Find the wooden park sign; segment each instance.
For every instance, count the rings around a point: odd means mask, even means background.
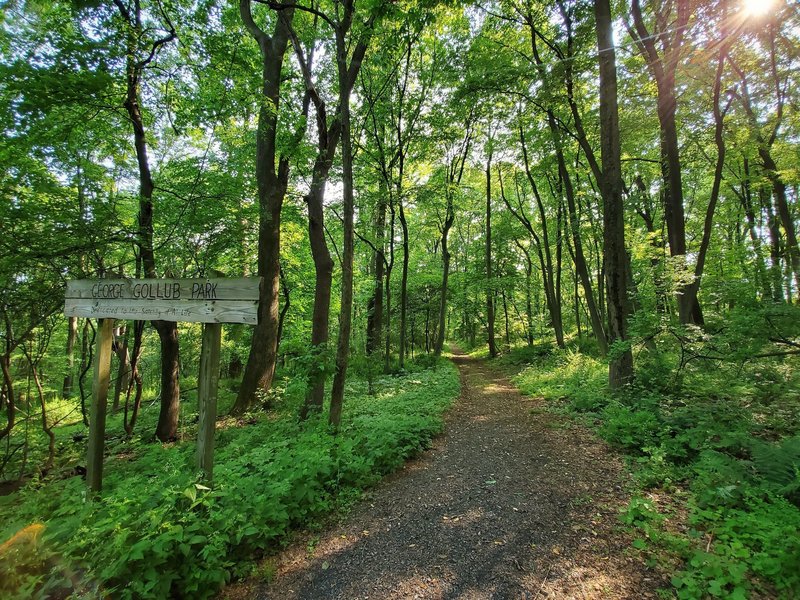
[[[256,324],[259,293],[259,278],[242,278],[238,279],[204,279],[80,280],[67,282],[64,314],[69,317],[102,318],[129,320],[159,320],[210,323],[237,323]]]
[[[150,279],[136,280],[122,279],[76,280],[67,283],[64,311],[66,317],[99,318],[87,460],[87,484],[92,492],[100,491],[102,484],[104,445],[114,320],[155,320],[197,322],[204,323],[198,381],[199,425],[198,432],[197,466],[209,482],[212,477],[221,337],[221,323],[257,324],[258,320],[258,303],[261,278],[240,278],[236,279]]]

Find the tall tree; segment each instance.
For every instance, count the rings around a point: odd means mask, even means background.
[[[463,137],[457,142],[452,144],[448,147],[444,189],[445,199],[445,211],[439,226],[441,236],[440,241],[442,256],[442,279],[441,284],[437,334],[434,345],[434,355],[441,355],[446,335],[446,325],[448,290],[448,282],[450,271],[450,262],[451,256],[448,245],[449,234],[455,220],[455,202],[467,162],[474,133],[473,129],[475,116],[474,112],[470,112],[465,122]]]
[[[685,52],[684,41],[692,10],[690,0],[671,0],[661,3],[652,3],[653,19],[652,27],[648,29],[639,0],[632,0],[631,7],[633,26],[628,25],[628,30],[645,60],[657,87],[657,112],[660,128],[661,169],[663,184],[664,212],[671,256],[686,260],[685,214],[680,151],[676,118],[677,101],[676,90],[676,72],[681,58]],[[691,323],[702,324],[703,316],[696,296],[691,301],[679,285],[677,301],[680,321],[685,324]]]
[[[780,13],[768,21],[763,35],[766,45],[768,82],[767,87],[772,97],[764,100],[768,103],[768,116],[760,120],[757,112],[758,103],[753,101],[749,76],[736,60],[731,62],[740,82],[739,88],[735,93],[744,110],[754,138],[760,163],[772,189],[772,194],[778,219],[783,230],[789,269],[794,277],[794,282],[798,303],[800,303],[800,249],[797,238],[797,230],[784,175],[779,168],[774,153],[774,148],[781,128],[784,124],[789,76],[779,69],[779,47]],[[787,294],[789,302],[792,294]]]
[[[309,387],[300,417],[305,418],[312,412],[320,411],[323,404],[326,373],[333,263],[327,244],[324,220],[324,201],[325,189],[338,145],[343,132],[341,96],[337,112],[329,122],[326,102],[314,83],[312,69],[313,50],[303,51],[298,37],[292,30],[292,42],[302,70],[307,97],[313,102],[317,117],[317,155],[314,162],[310,187],[306,199],[309,216],[308,232],[315,269],[315,285],[311,339],[312,348],[318,353],[319,358],[312,367]],[[350,58],[351,64],[361,64],[367,49],[366,37],[357,43]],[[344,83],[352,90],[358,73],[357,69]]]
[[[253,406],[258,391],[270,389],[274,375],[277,357],[279,318],[281,212],[289,180],[289,158],[284,154],[280,154],[277,147],[278,113],[280,102],[281,72],[289,40],[289,35],[294,12],[294,0],[288,0],[285,8],[278,13],[271,36],[257,25],[252,14],[252,0],[239,0],[240,16],[248,32],[258,44],[262,61],[261,99],[259,103],[255,164],[259,206],[258,251],[258,275],[263,278],[259,299],[259,320],[253,331],[250,352],[237,398],[232,410],[232,414],[241,414]]]
[[[495,357],[498,353],[496,345],[494,327],[495,323],[494,298],[494,293],[492,275],[492,232],[491,228],[492,206],[491,174],[493,151],[493,140],[490,134],[487,146],[486,171],[485,169],[486,178],[485,249],[486,291],[487,328],[488,344],[489,352],[491,357]]]
[[[154,245],[153,215],[154,211],[153,192],[155,188],[148,156],[147,140],[141,105],[141,85],[143,74],[164,47],[177,38],[176,31],[163,7],[159,7],[161,22],[158,26],[164,34],[156,39],[149,39],[152,25],[144,24],[141,2],[126,3],[122,0],[113,0],[125,27],[126,39],[126,95],[124,105],[132,127],[139,179],[138,245],[145,276],[156,279],[158,275]],[[174,440],[177,435],[180,399],[180,387],[179,383],[180,361],[177,323],[169,321],[152,321],[153,326],[159,334],[161,350],[161,374],[160,413],[155,435],[162,441]]]
[[[352,324],[353,300],[354,220],[353,162],[353,151],[351,133],[351,111],[350,102],[352,90],[361,67],[366,47],[381,6],[373,7],[373,12],[367,16],[365,23],[354,34],[359,37],[353,53],[349,54],[349,47],[353,41],[351,34],[355,12],[355,0],[337,0],[337,20],[329,22],[334,29],[338,86],[339,118],[341,123],[343,203],[343,219],[342,280],[336,364],[332,387],[329,423],[337,429],[340,422],[344,396],[344,390],[350,351],[350,336]]]
[[[595,0],[598,59],[600,67],[600,116],[602,171],[601,189],[603,194],[604,258],[607,285],[608,329],[611,342],[622,344],[623,348],[615,349],[609,364],[609,385],[613,388],[618,388],[631,381],[633,374],[633,361],[630,347],[625,345],[627,341],[628,294],[627,285],[628,260],[625,247],[625,219],[622,189],[619,124],[617,93],[616,56],[613,39],[613,29],[609,0]]]

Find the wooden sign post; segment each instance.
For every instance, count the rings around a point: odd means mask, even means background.
[[[92,404],[90,408],[90,425],[88,441],[88,451],[86,472],[87,484],[92,493],[99,492],[102,485],[103,459],[108,394],[110,379],[110,368],[113,334],[113,319],[100,319],[99,324],[96,345],[96,352],[92,390]]]
[[[211,482],[213,474],[213,463],[214,437],[217,409],[217,400],[221,338],[221,325],[217,323],[203,325],[203,330],[198,382],[199,421],[197,443],[197,466],[203,473],[206,480]]]
[[[199,419],[197,465],[208,481],[212,480],[214,436],[216,418],[221,336],[221,323],[235,323],[256,324],[258,320],[258,303],[261,278],[241,278],[237,279],[207,279],[81,280],[68,282],[64,311],[66,317],[99,318],[99,330],[95,363],[87,462],[87,484],[92,494],[101,491],[108,389],[110,382],[110,366],[114,319],[135,320],[157,320],[199,322],[204,324],[198,384]]]

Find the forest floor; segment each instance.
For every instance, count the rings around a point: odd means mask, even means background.
[[[481,360],[458,354],[453,358],[461,372],[462,394],[446,416],[446,428],[431,449],[374,488],[342,520],[320,533],[306,532],[261,568],[261,576],[228,587],[221,596],[226,599],[310,599],[589,598],[657,598],[656,590],[669,585],[663,575],[648,568],[630,547],[631,537],[620,529],[618,515],[628,500],[626,474],[618,457],[589,431],[560,416],[548,413],[540,399],[523,396],[500,371]]]

